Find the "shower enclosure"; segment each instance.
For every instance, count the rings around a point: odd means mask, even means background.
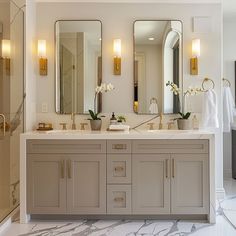
[[[2,0],[0,3],[0,224],[19,204],[19,163],[20,135],[23,131],[24,127],[24,79],[24,11],[23,13],[24,6],[18,6],[17,2],[23,3],[20,1]]]

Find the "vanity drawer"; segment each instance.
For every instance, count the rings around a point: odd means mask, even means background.
[[[108,185],[107,188],[107,213],[110,214],[131,214],[131,185]]]
[[[68,154],[75,153],[79,153],[83,154],[90,153],[90,154],[95,153],[97,154],[106,153],[106,141],[104,140],[28,140],[27,143],[27,153],[48,153],[46,154],[53,153],[70,153]]]
[[[107,153],[131,153],[131,141],[129,140],[107,140]]]
[[[107,155],[107,183],[110,184],[127,184],[131,183],[131,155],[129,154],[111,154]]]
[[[132,152],[135,153],[168,153],[170,154],[175,153],[173,154],[180,153],[209,153],[209,141],[207,140],[134,140],[133,143],[132,148]]]

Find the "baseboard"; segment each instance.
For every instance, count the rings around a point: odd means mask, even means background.
[[[224,178],[232,178],[232,170],[230,169],[224,169],[224,173],[223,171],[224,175]]]
[[[224,199],[225,197],[225,189],[223,188],[217,188],[216,191],[216,198],[219,199]]]
[[[11,224],[14,220],[17,214],[19,214],[19,206],[11,212],[1,223],[0,221],[0,235],[9,227],[10,227]]]

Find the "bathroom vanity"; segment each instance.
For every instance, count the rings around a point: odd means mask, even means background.
[[[110,219],[205,219],[212,223],[215,223],[215,208],[214,135],[208,132],[200,131],[180,131],[176,130],[164,131],[152,131],[110,132],[66,131],[50,131],[46,133],[33,132],[22,134],[21,139],[21,222],[27,222],[31,216],[41,217],[46,215],[56,219],[60,216],[70,219],[70,217]]]

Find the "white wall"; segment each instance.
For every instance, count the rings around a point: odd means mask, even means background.
[[[36,5],[34,1],[30,0],[26,0],[25,21],[25,79],[25,91],[26,95],[25,108],[25,127],[26,131],[30,130],[35,129],[36,121],[36,68],[37,59],[36,56]]]
[[[226,18],[228,19],[224,19],[223,26],[223,45],[224,54],[223,52],[224,64],[224,68],[223,75],[224,73],[224,78],[228,79],[231,83],[231,90],[234,97],[235,97],[235,71],[234,67],[235,67],[234,63],[236,60],[236,30],[235,32],[236,24],[236,18]],[[224,150],[223,154],[224,158],[224,174],[227,178],[232,176],[232,162],[231,164],[232,156],[231,134],[232,133],[224,133]]]
[[[37,117],[38,121],[42,120],[49,121],[69,120],[69,116],[57,116],[54,112],[54,24],[57,19],[98,19],[102,21],[103,25],[103,80],[114,84],[116,88],[114,91],[105,95],[103,101],[103,112],[109,112],[113,111],[133,114],[133,22],[138,19],[180,19],[183,23],[184,51],[183,70],[185,87],[192,85],[200,86],[203,78],[208,77],[212,78],[215,82],[215,89],[218,96],[218,102],[220,125],[222,120],[221,82],[222,74],[222,37],[221,39],[222,20],[221,5],[219,4],[153,4],[128,4],[64,3],[37,3],[37,38],[47,39],[49,67],[48,74],[46,78],[38,76],[37,81]],[[199,76],[190,76],[189,71],[189,60],[191,56],[191,39],[200,37],[202,53],[199,62]],[[221,127],[217,130],[216,141],[216,166],[217,186],[218,190],[223,192],[223,179],[222,136]],[[122,42],[122,76],[114,76],[112,72],[113,66],[112,43],[114,38],[121,38]],[[195,16],[210,16],[212,23],[212,31],[207,33],[192,33],[192,18]],[[198,97],[193,107],[193,111],[197,112],[201,112],[201,96]],[[41,114],[41,104],[45,102],[48,104],[49,113],[45,114]],[[141,118],[133,115],[132,121],[135,121],[134,116],[137,117],[136,122]]]

